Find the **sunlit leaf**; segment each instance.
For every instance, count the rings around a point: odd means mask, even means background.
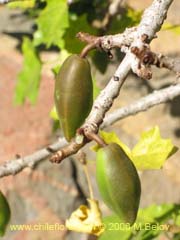
[[[169,30],[173,32],[178,35],[180,34],[180,25],[174,25],[170,23],[166,22],[165,22],[162,27],[162,30]]]
[[[15,97],[15,103],[20,104],[22,104],[26,98],[30,100],[32,102],[30,103],[35,103],[38,95],[39,86],[40,82],[41,64],[41,62],[35,48],[34,48],[33,44],[29,38],[25,37],[23,40],[22,49],[24,56],[24,60],[23,67],[21,71],[18,76],[18,80],[16,88]]]
[[[94,99],[98,96],[100,92],[100,88],[97,86],[97,82],[96,79],[93,78],[93,99]]]
[[[16,0],[18,1],[13,1],[8,3],[8,7],[13,8],[20,8],[24,9],[29,8],[33,8],[35,5],[35,0]]]
[[[40,15],[36,22],[37,22],[38,29],[37,30],[34,34],[34,44],[37,45],[42,44],[40,43],[45,43],[48,49],[51,45],[55,45],[59,47],[60,48],[64,46],[64,42],[62,38],[64,34],[65,30],[69,26],[68,13],[67,1],[63,0],[58,0],[60,1],[54,0],[47,0],[47,4],[45,8],[41,11]]]
[[[142,133],[141,137],[139,141],[132,150],[131,154],[131,158],[135,165],[139,170],[154,169],[158,169],[162,168],[163,165],[167,158],[173,154],[177,151],[177,147],[175,147],[170,139],[165,139],[161,138],[159,128],[155,127],[146,132]]]
[[[50,113],[50,117],[54,120],[59,120],[57,112],[55,106],[51,109]]]

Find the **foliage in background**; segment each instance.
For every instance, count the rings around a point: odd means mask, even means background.
[[[26,98],[27,98],[32,102],[30,103],[35,103],[37,98],[39,89],[41,74],[41,62],[36,50],[33,45],[33,44],[29,38],[25,37],[23,40],[22,51],[24,55],[24,59],[23,68],[19,74],[18,77],[18,82],[16,86],[16,90],[15,101],[17,103],[23,103],[25,99]]]
[[[8,6],[11,8],[18,8],[19,7],[23,9],[32,8],[35,6],[35,1],[37,0],[25,0],[21,1],[13,1],[8,3]]]

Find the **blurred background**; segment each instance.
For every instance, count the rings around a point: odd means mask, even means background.
[[[34,34],[37,30],[39,12],[46,8],[46,2],[38,2],[34,7],[25,9],[0,5],[0,90],[1,94],[0,101],[0,141],[1,145],[0,152],[0,164],[15,158],[16,153],[25,156],[54,142],[61,134],[50,114],[54,104],[53,96],[54,86],[54,74],[51,68],[55,69],[62,60],[58,44],[42,42],[34,44],[42,65],[41,80],[37,85],[38,92],[35,98],[17,97],[24,93],[18,92],[18,77],[23,68],[24,60],[22,52],[22,42],[25,35],[30,39],[35,38]],[[59,165],[51,164],[47,159],[38,164],[33,170],[26,169],[14,176],[3,177],[0,181],[0,189],[7,196],[12,212],[11,224],[58,223],[63,223],[72,211],[85,201],[88,191],[85,177],[80,164],[71,157]],[[82,49],[82,45],[76,45],[73,39],[78,31],[86,31],[100,35],[121,32],[124,28],[138,23],[143,10],[151,4],[151,0],[140,1],[130,0],[121,2],[118,12],[103,25],[103,19],[105,19],[108,7],[112,1],[69,1],[69,9],[72,25],[64,34],[65,48],[61,51],[65,54]],[[171,138],[174,144],[180,148],[180,96],[168,103],[159,105],[149,110],[127,118],[116,123],[112,126],[107,128],[106,131],[115,131],[122,141],[132,148],[138,140],[143,131],[158,125],[163,138]],[[142,188],[141,208],[153,203],[180,203],[180,153],[179,151],[169,159],[162,170],[146,171],[140,173]],[[111,111],[128,104],[156,90],[173,84],[176,80],[176,76],[168,70],[153,68],[153,77],[149,82],[138,78],[130,73],[123,87],[120,95],[113,104]],[[163,30],[157,33],[157,39],[153,40],[151,46],[153,51],[174,57],[178,57],[180,53],[180,29],[172,26],[180,25],[180,1],[174,0],[167,17],[166,24]],[[90,55],[93,77],[96,81],[97,89],[101,89],[106,85],[119,63],[122,56],[118,50],[113,52],[114,58],[110,61],[105,53],[97,52]],[[16,240],[67,239],[87,239],[86,235],[64,231],[42,231],[12,231],[8,230],[3,240]],[[89,151],[89,144],[85,149],[88,154],[89,168],[96,198],[99,198],[95,178],[95,154]],[[86,24],[82,25],[75,21],[81,17],[87,19]],[[132,10],[131,16],[127,14],[127,8]],[[106,208],[102,203],[102,208],[107,212]],[[31,92],[31,87],[27,91]]]

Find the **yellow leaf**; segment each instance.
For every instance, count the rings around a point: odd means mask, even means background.
[[[57,112],[55,107],[54,105],[50,112],[50,117],[54,120],[59,120]]]
[[[173,32],[178,35],[180,34],[180,25],[174,25],[170,23],[166,22],[165,22],[162,27],[162,30],[166,30],[164,31],[169,30]]]
[[[81,205],[78,209],[73,212],[68,220],[66,220],[66,226],[69,230],[91,234],[98,236],[102,234],[104,230],[104,227],[102,221],[102,217],[98,202],[97,200],[91,199],[87,199],[87,200],[89,204],[89,208],[85,205]]]
[[[22,0],[18,1],[19,0],[11,2],[8,3],[8,7],[13,8],[23,8],[21,9],[33,8],[35,5],[35,0]]]
[[[160,135],[160,131],[158,127],[157,126],[147,131],[142,133],[141,137],[137,144],[136,144],[132,150],[131,154],[131,158],[137,169],[141,170],[154,169],[158,169],[162,168],[165,161],[179,149],[171,143],[173,142],[169,139],[163,139]]]

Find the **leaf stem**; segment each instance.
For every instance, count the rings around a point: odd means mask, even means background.
[[[90,199],[94,199],[94,197],[92,185],[89,175],[88,168],[87,169],[87,164],[84,164],[83,167],[84,172],[87,180],[88,186],[89,191]]]

